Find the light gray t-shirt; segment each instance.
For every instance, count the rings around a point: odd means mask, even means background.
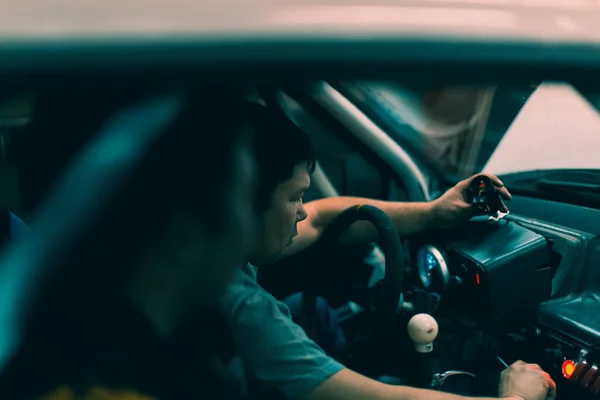
[[[308,337],[303,329],[292,321],[289,309],[258,285],[256,278],[256,267],[248,264],[240,271],[221,300],[221,308],[232,330],[242,364],[252,372],[265,388],[278,390],[291,400],[306,394],[345,367],[326,355],[322,349]]]

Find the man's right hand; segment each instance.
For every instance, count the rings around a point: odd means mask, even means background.
[[[521,361],[517,361],[501,373],[499,389],[499,395],[503,398],[508,398],[516,400],[539,400],[554,399],[556,395],[556,384],[550,377],[548,373],[544,372],[537,364],[528,364]]]

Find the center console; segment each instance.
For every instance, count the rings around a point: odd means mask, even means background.
[[[439,299],[437,313],[449,316],[454,314],[475,321],[483,327],[507,327],[533,316],[537,310],[539,304],[550,297],[552,285],[552,272],[549,266],[550,248],[544,237],[513,222],[505,220],[490,223],[487,219],[481,220],[472,220],[467,226],[437,238],[430,238],[431,242],[420,249],[417,262],[421,286],[424,291]]]
[[[527,330],[528,336],[537,341],[544,349],[543,363],[546,370],[556,377],[554,378],[569,384],[562,385],[570,389],[581,398],[588,396],[592,398],[600,398],[600,299],[597,294],[587,293],[547,303],[541,306],[538,321],[532,329]]]
[[[437,357],[452,361],[444,376],[456,369],[471,372],[479,371],[477,379],[485,368],[499,371],[516,360],[538,364],[553,377],[559,388],[559,399],[579,400],[600,399],[600,295],[591,292],[558,299],[550,299],[552,287],[552,249],[545,237],[513,221],[505,220],[493,222],[475,219],[462,229],[438,237],[430,236],[420,246],[417,255],[417,279],[411,290],[416,312],[426,312],[434,316],[440,324]]]

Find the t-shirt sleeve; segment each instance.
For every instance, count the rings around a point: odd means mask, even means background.
[[[241,272],[221,300],[221,307],[231,327],[239,353],[244,363],[262,384],[280,391],[289,398],[296,398],[306,394],[343,368],[341,364],[329,357],[316,343],[309,339],[303,329],[292,321],[288,308],[259,286],[249,274]]]

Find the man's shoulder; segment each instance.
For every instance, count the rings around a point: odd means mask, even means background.
[[[235,276],[228,288],[228,292],[244,290],[265,290],[261,288],[257,281],[257,268],[250,264],[245,264],[241,269],[237,271]]]
[[[220,301],[221,308],[225,315],[228,315],[241,306],[246,303],[252,298],[259,298],[268,294],[257,282],[256,267],[246,263],[246,265],[237,271],[235,277],[228,287],[223,296],[221,296]]]
[[[221,310],[230,321],[239,321],[243,319],[251,320],[256,318],[268,323],[271,319],[266,317],[276,316],[283,314],[289,316],[289,312],[286,306],[275,298],[258,284],[256,274],[257,268],[248,263],[237,273],[236,277],[220,300]]]

